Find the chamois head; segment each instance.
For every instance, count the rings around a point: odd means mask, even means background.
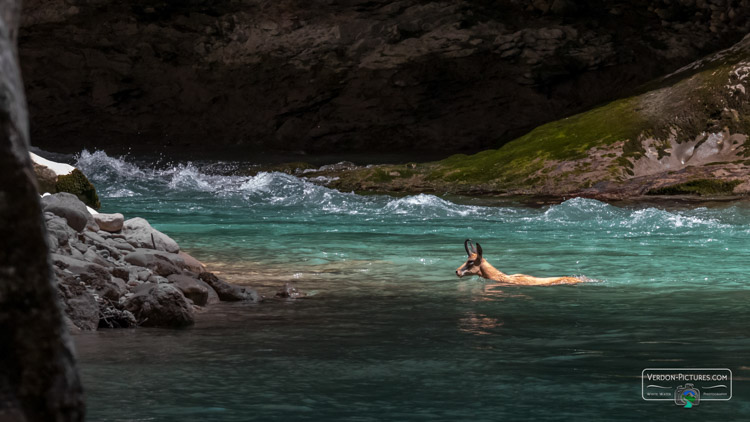
[[[464,244],[468,257],[467,261],[460,267],[456,271],[456,276],[461,277],[468,275],[479,275],[481,271],[480,267],[483,261],[481,244],[476,243],[476,248],[470,239],[466,239]]]

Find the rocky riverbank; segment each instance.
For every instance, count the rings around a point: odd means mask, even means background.
[[[193,324],[196,312],[219,301],[260,301],[261,297],[255,290],[226,283],[210,272],[197,260],[181,250],[179,245],[167,235],[155,229],[144,219],[138,217],[125,220],[123,214],[100,214],[90,209],[74,195],[65,192],[43,196],[42,203],[54,273],[57,279],[58,291],[70,329],[75,331],[139,326],[180,327]]]
[[[737,197],[750,194],[750,35],[732,47],[706,57],[668,76],[644,86],[640,95],[615,101],[583,113],[543,125],[496,150],[487,150],[471,155],[459,154],[437,162],[371,166],[342,165],[300,170],[295,173],[343,191],[366,191],[416,193],[427,192],[475,195],[567,197],[580,196],[609,200],[649,196],[678,195]]]

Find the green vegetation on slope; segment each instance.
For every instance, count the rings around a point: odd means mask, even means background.
[[[459,181],[469,183],[486,183],[496,179],[501,183],[523,183],[523,178],[536,171],[542,169],[546,160],[571,160],[585,158],[591,148],[629,139],[636,139],[641,132],[649,127],[649,121],[639,113],[637,98],[625,98],[586,112],[543,125],[497,150],[485,151],[471,156],[455,155],[437,163],[440,167],[429,176],[449,181]]]
[[[650,190],[646,195],[697,195],[701,196],[724,195],[731,195],[735,187],[741,183],[740,179],[728,181],[708,179],[698,179],[683,183]]]
[[[674,136],[678,142],[692,139],[706,132],[720,132],[727,128],[733,133],[750,133],[750,110],[744,93],[730,93],[727,83],[739,83],[735,70],[749,54],[745,49],[704,65],[702,69],[685,72],[680,80],[678,76],[661,81],[661,86],[635,97],[621,99],[580,114],[543,125],[496,150],[485,151],[471,156],[456,155],[436,163],[435,168],[428,176],[429,180],[468,184],[482,184],[511,189],[529,187],[541,181],[533,174],[544,175],[560,162],[584,159],[590,156],[592,148],[608,146],[623,140],[622,151],[615,155],[609,154],[602,158],[616,158],[611,167],[613,180],[618,180],[618,173],[633,176],[633,161],[641,157],[645,151],[641,143],[642,137],[654,137],[658,142],[658,159],[668,154],[669,143],[667,139]],[[746,145],[745,155],[750,155],[750,145]],[[579,167],[576,172],[585,172],[585,168]]]

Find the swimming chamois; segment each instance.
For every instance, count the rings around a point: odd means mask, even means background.
[[[571,284],[583,282],[586,280],[573,277],[554,277],[542,278],[521,274],[508,275],[498,270],[490,264],[484,259],[481,245],[477,243],[475,248],[470,239],[467,239],[464,244],[468,257],[467,261],[460,267],[456,271],[456,276],[461,277],[468,275],[477,275],[484,278],[504,283],[526,285],[542,285]]]

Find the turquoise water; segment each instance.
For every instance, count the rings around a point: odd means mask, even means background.
[[[269,300],[260,304],[219,304],[198,315],[196,326],[183,330],[106,330],[75,336],[92,421],[152,421],[343,420],[358,421],[635,420],[747,420],[750,410],[750,282],[747,274],[750,245],[750,204],[742,202],[687,207],[676,205],[608,205],[594,200],[572,199],[558,205],[530,208],[509,202],[487,207],[487,201],[419,195],[399,198],[340,193],[282,173],[262,173],[254,177],[221,176],[231,164],[201,163],[160,166],[83,152],[76,163],[93,179],[102,197],[103,211],[144,217],[225,278],[257,287]],[[689,411],[667,402],[644,402],[641,397],[641,371],[648,367],[721,367],[734,371],[733,398],[727,402],[704,402]],[[466,260],[462,241],[468,237],[482,244],[485,258],[503,272],[545,276],[584,275],[596,281],[572,286],[507,286],[476,278],[457,279],[454,270]],[[286,282],[292,282],[309,296],[299,300],[277,300],[273,293]]]

